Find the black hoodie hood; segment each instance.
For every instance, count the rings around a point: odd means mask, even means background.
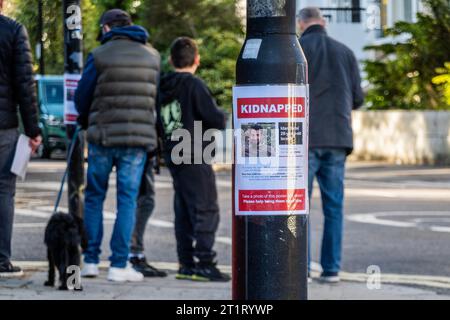
[[[193,75],[189,73],[170,72],[163,75],[160,80],[160,101],[162,106],[169,103],[176,99],[177,96],[179,96],[180,91],[185,81],[192,78]]]

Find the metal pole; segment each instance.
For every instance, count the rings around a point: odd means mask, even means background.
[[[38,5],[38,20],[39,18],[38,27],[38,34],[39,40],[38,38],[39,54],[39,73],[42,75],[46,74],[45,73],[45,60],[44,53],[43,32],[43,0],[39,0]]]
[[[83,65],[82,58],[82,41],[81,18],[80,0],[63,0],[64,31],[64,56],[65,74],[70,75],[77,75],[81,74]],[[84,199],[83,195],[84,189],[84,135],[80,134],[69,162],[68,179],[68,195],[69,213],[83,218],[84,208]],[[76,131],[76,123],[66,124],[66,131],[69,142],[73,140],[73,137]],[[69,150],[70,146],[66,149]]]
[[[307,265],[308,215],[247,216],[237,215],[235,205],[236,199],[233,197],[233,300],[307,300]],[[295,16],[296,0],[270,0],[266,1],[254,0],[247,0],[247,38],[237,63],[237,85],[244,86],[287,84],[307,85],[307,63],[296,35]],[[243,57],[247,43],[251,39],[261,40],[259,50],[252,59]],[[233,177],[236,173],[236,164],[233,164]],[[233,195],[237,188],[233,180]],[[252,56],[252,49],[246,53]]]

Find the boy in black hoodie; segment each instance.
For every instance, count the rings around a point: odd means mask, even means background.
[[[227,281],[231,278],[217,269],[215,257],[216,253],[213,249],[215,237],[219,222],[219,211],[214,171],[209,163],[202,157],[204,148],[208,143],[203,142],[203,133],[209,129],[216,129],[223,130],[226,126],[226,114],[218,108],[208,88],[201,79],[194,76],[197,69],[200,64],[200,58],[196,43],[190,38],[183,37],[175,40],[172,44],[170,62],[176,71],[161,77],[158,106],[164,144],[164,156],[172,176],[175,192],[174,206],[175,210],[175,232],[177,244],[177,250],[180,266],[176,278],[201,281]],[[173,150],[180,142],[174,137],[181,132],[191,136],[191,148],[184,148],[181,153]],[[202,137],[194,137],[194,125],[202,125]],[[201,149],[201,154],[193,150]]]

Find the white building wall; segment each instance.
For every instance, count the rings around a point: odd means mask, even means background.
[[[338,21],[337,12],[330,12],[323,12],[326,14],[328,22],[327,28],[328,34],[332,37],[345,44],[353,50],[358,60],[362,60],[366,58],[366,54],[363,49],[367,45],[376,39],[376,31],[367,29],[367,16],[365,12],[362,12],[361,17],[361,23],[342,22]],[[324,8],[335,8],[340,5],[351,4],[351,1],[325,0],[298,0],[298,10],[304,7],[313,6]],[[360,7],[367,8],[371,1],[361,0]]]
[[[331,19],[328,23],[327,29],[330,36],[345,44],[352,49],[359,60],[363,60],[368,58],[368,53],[363,50],[364,47],[375,42],[381,37],[383,27],[392,27],[396,21],[416,21],[416,14],[424,10],[423,5],[421,0],[360,0],[360,7],[364,9],[361,15],[361,23],[356,23],[337,21],[336,13],[327,12],[327,15],[331,15]],[[297,11],[304,7],[313,6],[324,8],[351,7],[352,0],[297,0]],[[237,0],[238,6],[238,10],[245,20],[246,0]],[[386,6],[386,25],[382,27],[381,12],[381,5],[383,2]]]
[[[360,7],[364,9],[361,16],[361,23],[337,22],[335,17],[329,21],[327,28],[329,35],[347,45],[352,49],[359,60],[367,59],[368,53],[362,49],[380,38],[383,27],[392,27],[396,21],[416,21],[416,14],[423,10],[422,0],[360,0]],[[329,7],[351,7],[351,0],[298,0],[298,10],[306,6]],[[381,12],[381,3],[386,4],[386,25],[382,27]]]

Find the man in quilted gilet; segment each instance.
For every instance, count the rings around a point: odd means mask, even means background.
[[[96,277],[99,272],[98,268],[103,232],[103,204],[106,196],[110,172],[115,166],[117,175],[117,215],[110,244],[112,254],[110,258],[109,280],[119,282],[143,280],[143,275],[132,268],[128,261],[130,243],[135,221],[137,197],[148,153],[154,151],[157,147],[155,99],[160,68],[160,54],[148,44],[148,32],[143,28],[133,24],[129,14],[119,9],[113,9],[104,13],[101,19],[101,34],[99,38],[102,45],[89,54],[83,74],[76,93],[76,104],[79,115],[78,121],[87,131],[87,138],[89,145],[87,183],[85,197],[85,223],[88,239],[88,246],[84,253],[84,266],[81,274],[86,277]]]

